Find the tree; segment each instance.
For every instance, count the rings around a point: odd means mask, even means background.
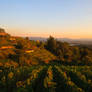
[[[5,30],[2,28],[0,28],[0,33],[5,33]]]
[[[23,39],[18,39],[17,42],[16,48],[19,49],[27,49],[31,48],[31,43],[29,39],[27,38],[25,39],[21,38]]]
[[[47,41],[46,48],[53,53],[55,53],[57,46],[56,41],[51,35]]]

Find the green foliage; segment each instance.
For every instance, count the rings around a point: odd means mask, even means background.
[[[55,66],[49,65],[43,65],[45,66],[38,65],[40,66],[26,66],[16,67],[16,68],[9,66],[11,67],[4,66],[0,67],[0,90],[3,90],[0,92],[62,92],[91,92],[92,88],[92,71],[92,67],[90,66],[67,66],[53,65]]]
[[[51,36],[50,36],[46,43],[46,46],[45,46],[47,50],[48,50],[58,57],[58,58],[61,62],[62,63],[68,65],[92,65],[92,50],[87,48],[83,48],[82,46],[82,48],[77,46],[71,46],[67,43],[66,42],[62,42],[58,41]]]
[[[24,38],[19,38],[18,40],[17,38],[17,43],[16,48],[19,49],[27,49],[31,48],[31,44],[29,39],[28,38],[22,39]]]
[[[51,35],[47,41],[46,48],[53,53],[56,51],[56,41]]]

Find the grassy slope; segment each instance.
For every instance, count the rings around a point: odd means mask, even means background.
[[[37,49],[33,51],[35,52],[30,53],[30,57],[32,61],[33,64],[38,63],[42,63],[43,62],[47,63],[51,61],[56,59],[56,56],[55,56],[51,53],[45,49],[41,49],[37,48]]]

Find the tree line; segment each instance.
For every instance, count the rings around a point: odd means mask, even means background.
[[[70,44],[66,42],[62,42],[55,39],[54,37],[50,36],[47,40],[45,47],[45,48],[51,52],[59,58],[57,59],[61,62],[60,63],[64,64],[73,65],[92,65],[92,50],[86,47],[75,46],[71,46]]]

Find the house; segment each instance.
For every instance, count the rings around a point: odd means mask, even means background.
[[[11,49],[15,47],[13,46],[3,46],[0,48],[1,50],[6,49]]]
[[[30,53],[34,52],[34,50],[26,50],[25,53]]]

